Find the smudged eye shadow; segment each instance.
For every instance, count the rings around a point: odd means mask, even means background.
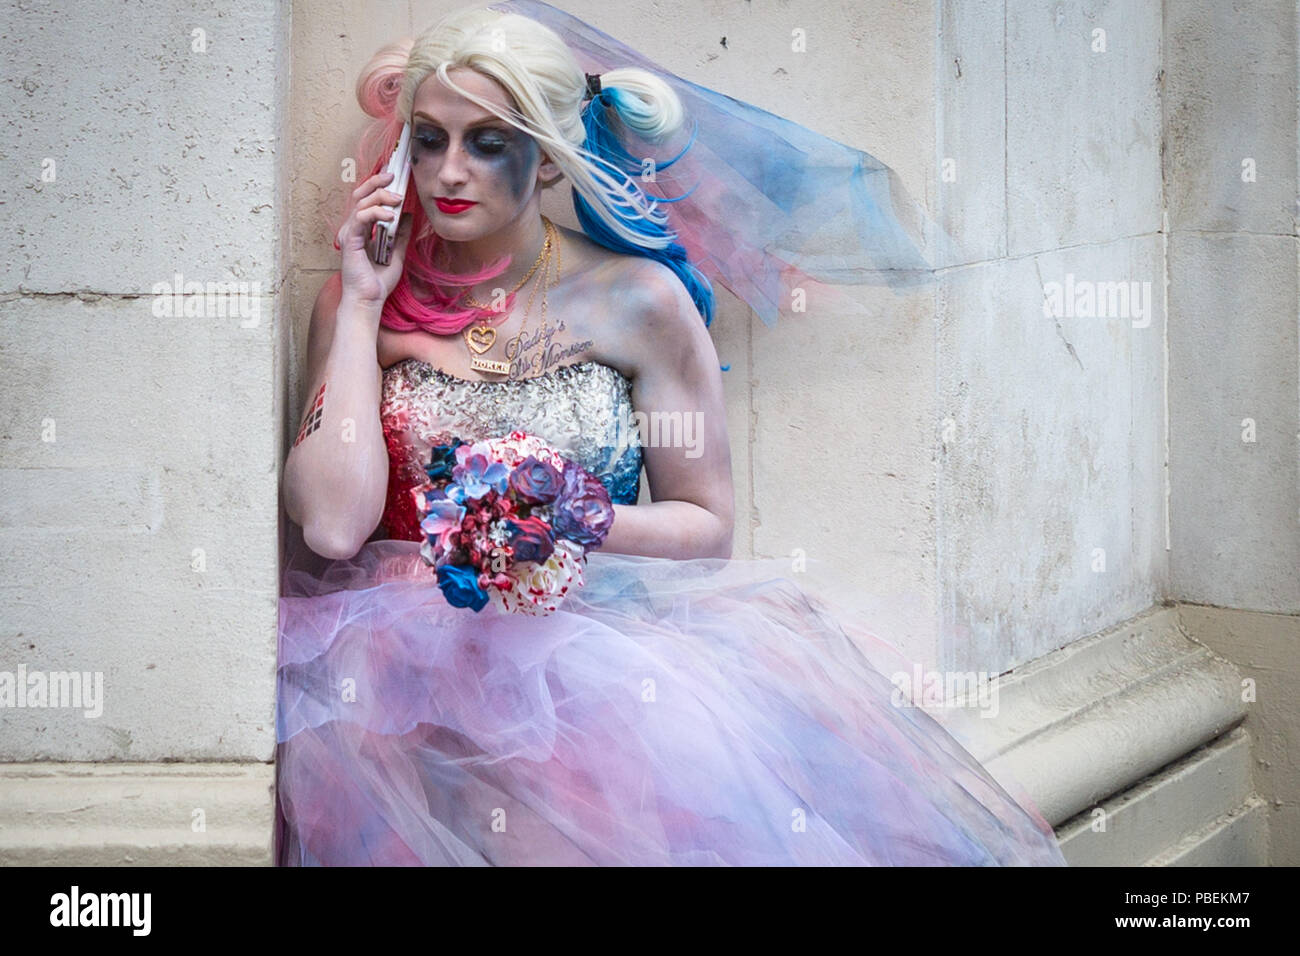
[[[507,180],[513,197],[517,200],[522,197],[526,189],[535,160],[539,154],[539,150],[534,139],[518,130],[512,130],[513,140],[511,147],[496,155],[487,158],[496,164],[500,165]]]
[[[487,165],[505,180],[513,198],[517,200],[525,194],[530,178],[529,173],[540,154],[536,141],[525,133],[512,127],[490,125],[471,129],[466,136],[465,143],[470,154]],[[424,153],[434,153],[447,149],[448,138],[445,131],[435,125],[417,125],[414,133],[413,164]]]

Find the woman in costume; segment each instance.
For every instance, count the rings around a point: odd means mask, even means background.
[[[841,610],[793,582],[785,560],[731,560],[732,488],[720,366],[706,327],[713,314],[712,274],[771,322],[797,287],[834,299],[836,282],[903,281],[925,265],[897,217],[888,170],[856,152],[747,105],[677,79],[573,17],[538,2],[514,2],[453,13],[416,39],[381,50],[357,84],[362,106],[382,121],[363,146],[379,154],[337,234],[343,268],[326,283],[312,316],[306,369],[308,407],[284,471],[285,507],[294,524],[281,597],[277,724],[277,861],[285,865],[1062,865],[1053,830],[1023,798],[1018,803],[929,714],[905,703],[865,651],[888,653]],[[554,609],[475,600],[491,574],[447,581],[429,566],[431,541],[446,541],[421,490],[458,442],[479,443],[521,430],[537,436],[599,480],[611,503],[587,558],[558,567],[572,583]],[[541,190],[562,181],[571,187],[582,232],[560,228],[540,214]],[[400,197],[378,173],[407,121],[412,139],[410,185]],[[389,264],[372,262],[371,230],[403,214]],[[646,441],[637,425],[657,413],[687,424],[674,442]],[[645,149],[691,127],[688,145],[647,162]],[[637,506],[643,465],[652,501]]]

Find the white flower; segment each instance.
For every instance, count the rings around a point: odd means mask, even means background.
[[[582,570],[585,554],[580,546],[565,540],[558,540],[552,555],[544,562],[525,562],[516,566],[513,585],[507,594],[502,594],[503,604],[507,610],[536,615],[548,614],[556,610],[570,590],[583,586],[584,580]]]
[[[503,546],[509,541],[509,533],[505,526],[505,519],[499,519],[489,524],[487,536],[493,543],[499,546]]]

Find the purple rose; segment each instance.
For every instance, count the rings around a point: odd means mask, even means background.
[[[525,518],[514,518],[506,521],[505,527],[510,536],[508,543],[512,549],[516,561],[545,562],[554,551],[554,544],[549,527],[539,518],[530,516]]]
[[[589,549],[598,548],[603,542],[612,524],[614,517],[613,507],[607,490],[600,480],[575,463],[571,461],[566,463],[560,495],[554,506],[552,524],[556,536],[571,540]]]
[[[544,504],[553,501],[560,491],[562,484],[561,475],[555,467],[530,455],[515,466],[509,477],[509,486],[521,501],[531,504]]]

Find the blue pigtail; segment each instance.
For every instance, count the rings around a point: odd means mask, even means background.
[[[708,278],[688,261],[686,249],[674,241],[661,249],[648,248],[631,243],[614,233],[581,194],[574,188],[573,201],[578,221],[587,236],[599,244],[619,253],[642,256],[661,262],[671,268],[685,286],[707,326],[711,323],[714,312],[714,293]],[[614,174],[622,174],[632,189],[641,190],[629,174],[641,172],[642,163],[628,152],[605,120],[604,107],[611,106],[620,113],[635,117],[642,105],[638,99],[615,88],[604,88],[583,109],[582,119],[586,134],[585,149],[603,163],[602,167]],[[667,227],[638,215],[624,202],[611,202],[608,208],[622,223],[635,232],[648,238],[676,238]],[[678,155],[666,161],[654,163],[656,172],[670,166],[684,155],[696,138],[693,131],[691,139]],[[671,203],[688,197],[690,192],[673,198],[655,196],[648,197],[658,202]]]

